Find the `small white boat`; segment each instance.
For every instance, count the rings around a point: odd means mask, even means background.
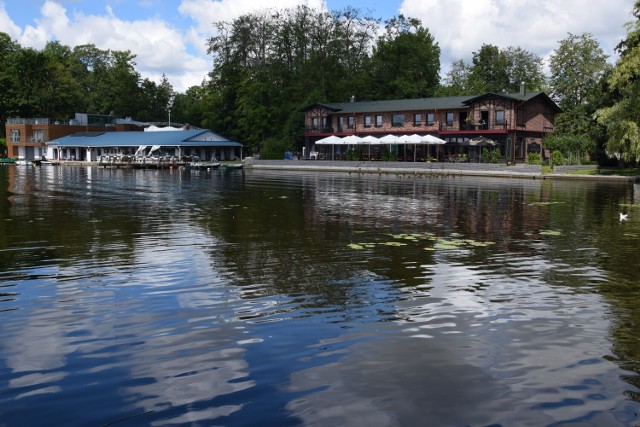
[[[241,163],[226,163],[222,166],[226,169],[241,169],[243,168],[243,164]]]
[[[218,162],[208,162],[204,161],[206,162],[192,162],[186,165],[187,168],[192,169],[204,170],[209,169],[215,169],[220,167],[222,163]]]

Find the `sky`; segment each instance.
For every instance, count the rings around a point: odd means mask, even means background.
[[[43,48],[47,41],[54,40],[71,47],[91,43],[104,50],[129,50],[136,55],[136,69],[142,76],[159,83],[164,72],[176,91],[184,92],[188,87],[201,84],[212,67],[212,58],[206,54],[206,40],[213,35],[213,22],[231,20],[244,14],[264,8],[265,2],[258,0],[0,0],[0,31],[7,33],[23,47]],[[610,0],[603,2],[588,0],[436,0],[268,0],[268,7],[282,9],[304,4],[317,9],[341,10],[350,6],[383,21],[400,14],[419,19],[434,37],[441,50],[441,75],[445,75],[453,61],[462,59],[470,64],[473,53],[485,43],[504,48],[515,45],[541,56],[548,65],[548,57],[569,34],[592,33],[612,63],[617,59],[614,48],[626,35],[624,24],[633,20],[631,13],[634,0]]]

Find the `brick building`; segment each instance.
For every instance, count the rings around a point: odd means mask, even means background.
[[[353,97],[349,103],[314,103],[302,109],[305,114],[305,150],[310,152],[316,149],[315,142],[329,135],[344,136],[352,135],[367,136],[430,134],[447,141],[445,151],[452,152],[464,149],[469,139],[483,135],[496,141],[502,157],[508,163],[525,162],[529,153],[542,151],[543,138],[554,130],[555,115],[562,110],[543,92],[526,92],[523,84],[519,93],[503,94],[488,93],[484,95],[357,102]],[[466,150],[476,149],[471,147]]]
[[[39,160],[46,156],[48,142],[68,135],[85,132],[143,131],[143,127],[131,121],[118,120],[114,117],[107,115],[76,113],[74,118],[68,121],[46,118],[11,118],[6,121],[6,136],[8,157],[27,160]]]

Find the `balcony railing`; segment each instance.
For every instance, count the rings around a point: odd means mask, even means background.
[[[314,127],[310,128],[305,128],[305,133],[309,134],[318,133],[318,134],[323,133],[334,133],[334,131],[333,127]]]

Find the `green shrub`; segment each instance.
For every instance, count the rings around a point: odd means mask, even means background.
[[[396,161],[397,159],[397,153],[396,153],[392,151],[387,147],[386,146],[383,150],[381,157],[383,161]]]
[[[542,164],[542,160],[540,154],[538,153],[529,153],[527,163],[531,165],[540,165]]]
[[[353,149],[349,149],[346,153],[346,156],[347,160],[353,161],[357,161],[361,160],[361,153],[359,149],[351,148]]]
[[[287,151],[294,151],[291,145],[284,140],[280,139],[272,138],[263,141],[260,146],[260,158],[270,160],[279,160],[283,159],[284,153]]]
[[[554,166],[559,165],[557,166],[564,165],[565,161],[563,154],[559,151],[555,150],[557,151],[553,151],[552,156],[552,165]]]
[[[490,155],[491,163],[495,164],[499,163],[501,155],[499,150],[495,149],[493,149]]]
[[[481,157],[482,163],[491,163],[491,153],[487,148],[483,148],[481,155]]]

